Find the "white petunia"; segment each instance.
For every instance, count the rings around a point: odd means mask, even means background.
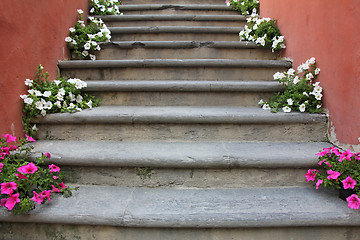
[[[25,85],[30,86],[34,85],[33,84],[33,80],[27,79],[25,81]]]
[[[75,101],[75,97],[73,93],[72,92],[68,92],[70,93],[68,94],[71,102]]]
[[[68,37],[65,38],[65,41],[69,43],[73,41],[73,39],[72,38],[68,36]]]
[[[290,68],[287,72],[287,74],[293,76],[295,72],[296,71],[292,68]]]
[[[92,100],[88,100],[90,101],[85,104],[90,108],[92,108]]]
[[[43,94],[44,97],[48,97],[51,96],[51,91],[45,91]]]
[[[269,104],[264,104],[262,107],[262,109],[267,110],[271,110],[271,106],[270,108]]]
[[[258,105],[263,105],[264,103],[263,99],[261,99],[258,103]]]
[[[31,98],[25,98],[24,101],[25,104],[32,104],[33,103],[33,99]]]
[[[82,54],[84,57],[88,56],[89,52],[88,54],[88,50],[87,52],[86,50],[82,52]]]
[[[41,101],[37,101],[35,104],[35,106],[37,109],[42,110],[43,108],[43,103]]]
[[[43,117],[46,115],[46,112],[43,108],[40,113]]]
[[[291,108],[287,106],[283,107],[282,110],[286,113],[287,113],[291,112]]]
[[[308,73],[307,75],[306,73],[306,79],[311,81],[314,77],[312,73]]]
[[[299,108],[300,112],[305,112],[306,107],[304,103],[300,105]]]
[[[60,88],[58,92],[58,95],[60,95],[64,96],[65,95],[65,91],[64,88]]]
[[[83,14],[83,10],[81,9],[77,9],[77,11],[79,14]]]
[[[54,82],[58,87],[61,82],[60,80],[59,80],[54,80]]]
[[[320,73],[320,69],[318,68],[316,68],[314,73],[316,74],[314,75],[318,75]]]
[[[290,106],[293,105],[293,101],[290,97],[290,99],[287,99],[288,106],[289,104]]]
[[[89,50],[91,48],[91,44],[88,42],[84,44],[84,48],[85,50]]]
[[[284,73],[278,72],[273,75],[274,80],[279,80],[285,78],[286,76]]]
[[[39,96],[40,97],[44,95],[40,92],[41,91],[36,90],[34,91],[35,95],[35,96]]]
[[[48,101],[44,103],[43,108],[46,109],[50,109],[54,106],[53,105],[51,101]]]
[[[69,29],[70,32],[75,32],[76,30],[76,29],[72,27],[70,28]]]
[[[29,97],[28,96],[27,94],[23,94],[25,95],[20,95],[20,98],[24,99],[23,100]]]
[[[96,60],[96,56],[92,54],[89,55],[91,60],[94,61]]]
[[[294,80],[293,78],[293,83],[296,84],[300,82],[299,77],[297,76],[295,76]]]
[[[76,102],[79,103],[81,103],[83,99],[84,98],[80,95],[79,94],[76,98]]]
[[[63,107],[61,106],[61,102],[60,101],[56,101],[55,104],[58,108],[59,108]]]

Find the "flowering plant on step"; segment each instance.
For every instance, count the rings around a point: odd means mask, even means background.
[[[120,13],[119,6],[120,4],[121,6],[121,1],[115,0],[91,0],[90,3],[90,14],[93,15],[122,15],[122,13]]]
[[[305,176],[308,182],[311,181],[316,182],[316,190],[321,186],[333,188],[337,188],[341,190],[352,190],[352,192],[345,198],[348,203],[348,208],[358,209],[360,205],[360,183],[360,153],[353,153],[349,150],[342,152],[338,148],[334,147],[329,147],[331,148],[326,148],[322,151],[316,154],[319,158],[318,163],[320,169],[309,169]]]
[[[35,142],[34,139],[26,135],[26,139],[17,139],[21,143],[16,146],[17,138],[9,134],[4,134],[2,138],[0,138],[0,184],[1,188],[0,207],[4,207],[15,214],[19,214],[27,212],[35,208],[36,204],[43,204],[47,201],[51,201],[51,199],[55,193],[60,193],[69,198],[72,194],[72,189],[63,183],[63,175],[59,167],[53,164],[43,164],[51,158],[50,153],[46,153],[32,161],[29,156],[32,149],[32,146],[28,142]]]
[[[74,27],[72,27],[68,30],[70,31],[69,36],[65,38],[65,40],[70,48],[74,49],[74,53],[83,59],[87,59],[96,60],[96,56],[93,53],[96,51],[100,51],[101,49],[98,43],[101,42],[105,42],[110,41],[111,37],[111,32],[106,26],[101,19],[99,19],[92,17],[88,17],[89,22],[86,26],[82,17],[83,11],[80,9],[78,9],[78,20]]]
[[[244,28],[239,34],[240,38],[240,41],[250,41],[254,42],[259,45],[264,47],[268,47],[272,49],[272,52],[282,50],[280,49],[286,48],[285,43],[284,36],[282,36],[279,29],[277,28],[275,19],[265,18],[260,18],[256,11],[254,10],[249,18],[247,18],[247,24]]]
[[[234,10],[238,11],[243,15],[248,15],[254,11],[259,12],[259,8],[260,4],[258,0],[225,0],[225,2],[227,6],[231,6]]]
[[[320,69],[316,67],[316,60],[312,57],[298,67],[297,71],[291,67],[287,72],[278,72],[273,75],[275,81],[277,80],[284,85],[285,89],[283,92],[280,92],[273,96],[268,103],[260,99],[259,105],[266,110],[268,109],[275,113],[280,109],[287,113],[287,112],[296,111],[314,113],[322,113],[322,88],[319,82],[314,82],[320,71]]]
[[[74,78],[72,79],[59,78],[53,81],[48,81],[49,74],[43,72],[43,68],[40,64],[37,69],[35,80],[27,79],[25,81],[25,85],[29,87],[28,94],[20,95],[24,102],[24,110],[23,121],[25,132],[31,136],[34,136],[36,132],[36,126],[31,124],[31,120],[38,115],[44,116],[49,113],[68,112],[81,111],[82,109],[96,107],[100,101],[89,95],[81,91],[88,86],[87,84],[79,79]]]

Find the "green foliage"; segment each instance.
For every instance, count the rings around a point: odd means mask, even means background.
[[[91,0],[90,3],[90,14],[95,15],[117,15],[121,14],[118,6],[121,5],[121,1],[115,0]]]
[[[44,116],[50,113],[69,112],[80,111],[83,109],[96,107],[100,101],[91,96],[81,91],[87,84],[79,79],[66,79],[62,77],[52,81],[48,81],[49,74],[43,72],[43,67],[40,65],[38,66],[36,76],[34,80],[27,79],[24,84],[29,87],[28,94],[19,96],[24,100],[23,121],[25,132],[26,133],[31,136],[35,136],[36,128],[31,122],[36,116],[40,115]]]
[[[258,0],[226,0],[225,3],[229,6],[231,6],[234,10],[238,11],[242,14],[244,15],[248,15],[254,12],[257,13],[259,12],[259,6],[260,4]]]

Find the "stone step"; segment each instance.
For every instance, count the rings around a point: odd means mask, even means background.
[[[302,186],[308,186],[304,176],[307,169],[315,167],[317,163],[315,154],[326,147],[330,147],[330,144],[323,142],[201,142],[194,143],[184,142],[130,142],[98,141],[94,142],[84,141],[36,141],[33,156],[38,157],[44,152],[48,152],[52,155],[51,162],[59,166],[65,173],[67,183],[94,185],[113,185],[125,187],[168,187],[177,188],[190,187],[203,188],[214,187],[232,188],[247,187]]]
[[[198,1],[190,0],[123,0],[121,1],[123,5],[145,4],[165,4],[163,5],[170,4],[195,4],[193,3],[200,4],[205,4],[209,5],[210,4],[217,5],[221,5],[223,6],[225,4],[223,0],[196,0]]]
[[[181,14],[175,15],[156,14],[146,15],[143,14],[139,15],[119,15],[95,16],[102,19],[108,27],[118,27],[141,26],[211,26],[234,27],[244,27],[246,23],[246,16],[238,15],[185,15]]]
[[[207,15],[229,15],[240,14],[224,4],[183,4],[137,4],[131,5],[131,4],[119,6],[120,11],[125,15],[131,15],[136,14],[134,15],[147,14],[163,14],[167,15],[172,14],[172,15],[179,14]]]
[[[97,60],[137,59],[218,59],[263,59],[276,60],[279,56],[278,54],[272,53],[270,49],[265,49],[253,43],[236,41],[211,41],[207,42],[189,41],[121,41],[117,42],[101,43],[101,51],[95,54]],[[75,55],[72,59],[76,59]]]
[[[86,91],[90,94],[95,96],[101,100],[101,105],[136,106],[257,106],[260,99],[268,100],[274,92],[283,90],[283,85],[274,81],[196,81],[190,80],[168,81],[164,80],[156,81],[114,80],[112,81],[98,80],[87,81],[87,86]]]
[[[50,114],[44,117],[38,117],[34,121],[39,127],[38,139],[69,140],[87,140],[91,141],[102,140],[127,141],[244,141],[326,141],[326,116],[318,114],[290,113],[280,113],[274,114],[259,108],[243,107],[186,107],[174,106],[164,107],[116,106],[104,106],[69,114],[71,113]]]
[[[0,212],[1,230],[1,236],[5,239],[47,239],[51,236],[63,239],[200,239],[237,239],[240,235],[242,239],[311,239],[315,237],[319,239],[326,239],[353,240],[358,239],[360,222],[358,211],[348,208],[346,203],[337,197],[335,193],[317,190],[313,188],[289,187],[249,189],[245,188],[233,189],[165,189],[143,188],[126,188],[106,186],[80,186],[79,190],[75,192],[71,198],[64,198],[58,195],[49,203],[43,206],[38,206],[31,214],[16,216],[3,211]]]
[[[111,41],[239,41],[239,33],[244,27],[224,27],[202,26],[136,26],[134,27],[108,27],[111,32]]]
[[[86,60],[59,61],[58,65],[61,71],[62,76],[75,77],[85,80],[110,80],[119,79],[120,75],[122,80],[186,80],[190,79],[197,80],[273,80],[273,73],[280,71],[285,71],[293,65],[290,61],[282,60],[265,60],[243,59],[145,59],[141,60],[98,60],[94,61]]]

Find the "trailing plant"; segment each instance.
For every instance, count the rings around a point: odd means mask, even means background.
[[[68,30],[70,31],[69,36],[65,38],[65,40],[70,48],[72,48],[75,54],[84,59],[96,60],[94,53],[96,51],[102,50],[98,43],[101,42],[105,42],[110,41],[111,37],[111,33],[102,20],[92,17],[88,17],[88,25],[86,25],[82,17],[83,11],[80,9],[78,9],[78,20],[74,27],[72,27]]]
[[[70,112],[80,111],[83,109],[95,107],[98,105],[99,101],[92,96],[88,96],[86,93],[82,92],[82,89],[86,88],[87,84],[79,79],[67,79],[63,77],[57,79],[53,81],[48,81],[49,74],[43,71],[43,68],[40,64],[37,69],[35,80],[25,79],[25,85],[29,87],[28,93],[20,96],[24,100],[23,121],[25,131],[29,136],[34,136],[36,132],[36,126],[31,124],[31,120],[38,115],[44,116],[49,113]]]
[[[342,152],[338,148],[334,147],[324,148],[322,152],[317,153],[319,169],[309,169],[305,176],[308,182],[311,181],[316,182],[316,189],[319,189],[320,186],[324,186],[326,188],[337,188],[343,190],[352,190],[352,192],[349,196],[345,198],[348,203],[348,208],[358,209],[360,205],[360,184],[358,184],[360,181],[360,153],[353,153],[349,150]]]
[[[286,72],[278,72],[273,75],[274,80],[278,80],[285,88],[284,92],[279,92],[270,98],[269,104],[261,99],[259,103],[263,109],[269,109],[273,112],[276,112],[281,109],[286,112],[296,111],[314,113],[322,113],[322,88],[319,82],[314,82],[320,71],[320,69],[316,67],[316,60],[312,57],[298,67],[296,72],[292,67]]]
[[[121,6],[121,1],[117,0],[91,0],[90,3],[90,14],[93,15],[122,15],[122,13],[120,13],[119,6],[120,4]]]
[[[280,49],[286,48],[285,43],[284,36],[282,36],[279,29],[277,28],[275,19],[265,18],[260,18],[258,14],[254,11],[248,19],[247,17],[247,25],[245,25],[244,29],[239,33],[240,41],[251,41],[261,46],[271,48],[272,52],[282,50]]]
[[[69,198],[72,194],[72,190],[76,190],[78,188],[70,188],[63,183],[63,173],[61,172],[59,167],[53,164],[44,164],[45,160],[49,160],[52,156],[48,153],[44,153],[33,161],[29,157],[32,147],[28,142],[35,142],[34,139],[26,135],[26,139],[19,139],[20,144],[16,147],[15,143],[17,138],[9,134],[5,134],[0,140],[0,181],[1,189],[0,206],[6,208],[10,211],[16,214],[26,213],[35,208],[36,204],[43,204],[47,201],[51,201],[52,196],[56,193],[60,193]]]
[[[258,0],[226,0],[225,2],[227,6],[231,6],[234,10],[238,11],[242,14],[244,15],[248,15],[251,13],[255,12],[259,12],[259,8],[260,4]]]

